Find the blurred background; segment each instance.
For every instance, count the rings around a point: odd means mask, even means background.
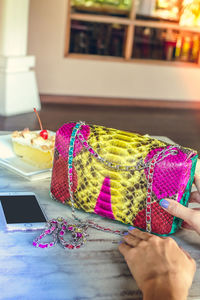
[[[151,135],[166,136],[178,143],[200,151],[200,0],[57,0],[0,0],[0,131],[20,130],[28,126],[31,130],[40,128],[33,112],[33,106],[38,109],[45,128],[56,131],[62,124],[71,121],[83,120],[87,122]]]

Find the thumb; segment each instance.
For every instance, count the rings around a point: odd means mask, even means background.
[[[172,215],[182,219],[186,222],[191,225],[193,218],[194,212],[193,210],[182,205],[174,200],[168,199],[161,199],[159,203],[161,207]]]

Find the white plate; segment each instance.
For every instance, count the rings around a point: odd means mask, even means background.
[[[11,134],[7,135],[4,135],[0,136],[0,166],[2,166],[16,173],[16,174],[20,175],[29,180],[36,180],[49,178],[51,175],[51,170],[53,169],[40,169],[36,167],[32,166],[27,163],[24,162],[14,153],[12,144],[11,135]],[[56,133],[49,131],[52,136]]]

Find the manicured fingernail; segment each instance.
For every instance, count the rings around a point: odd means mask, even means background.
[[[169,202],[167,200],[163,199],[161,199],[159,203],[161,207],[165,208],[166,210],[168,208],[169,204]]]
[[[124,236],[130,234],[128,232],[124,232],[123,234]]]
[[[136,228],[132,226],[130,226],[129,229],[130,231]]]

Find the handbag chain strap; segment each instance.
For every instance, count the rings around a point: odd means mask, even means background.
[[[94,228],[101,231],[113,233],[122,236],[124,233],[124,231],[117,230],[113,230],[99,225],[88,219],[82,220],[77,217],[75,213],[75,204],[74,200],[72,186],[73,188],[73,177],[72,173],[75,141],[77,137],[83,146],[85,148],[100,162],[107,166],[109,168],[119,171],[129,171],[131,170],[140,171],[148,168],[147,183],[146,210],[146,231],[151,233],[151,207],[152,189],[154,169],[156,164],[165,158],[170,155],[176,155],[178,152],[177,148],[181,147],[178,145],[168,146],[155,154],[148,163],[144,163],[142,159],[136,162],[135,166],[126,166],[110,162],[100,156],[88,143],[83,136],[80,130],[85,123],[81,121],[75,124],[75,126],[73,129],[70,140],[68,156],[68,179],[69,193],[72,211],[72,217],[79,223],[74,225],[72,221],[69,225],[66,220],[62,218],[53,219],[47,222],[47,227],[45,231],[37,238],[33,242],[34,247],[46,248],[54,246],[58,242],[65,248],[69,249],[80,248],[85,242],[88,235],[87,232],[88,227]],[[49,243],[40,243],[40,240],[48,234],[53,234],[53,241]],[[62,238],[66,231],[70,231],[72,234],[72,239],[68,243]]]
[[[147,185],[146,209],[146,231],[151,233],[151,203],[152,187],[155,164],[159,162],[165,158],[170,155],[175,155],[178,153],[177,148],[179,145],[174,146],[170,146],[167,148],[165,148],[156,154],[154,156],[149,162],[145,163],[142,159],[136,162],[135,166],[126,166],[114,163],[107,160],[100,156],[89,144],[85,139],[79,129],[80,129],[82,125],[85,125],[85,123],[80,121],[77,125],[72,132],[73,136],[77,136],[82,145],[100,162],[107,166],[109,168],[113,169],[117,171],[129,171],[131,170],[140,171],[148,168]],[[72,205],[72,215],[76,218],[75,214],[73,194],[71,189],[70,198]],[[70,141],[71,152],[69,151],[73,155],[69,155],[69,160],[73,160],[74,140],[73,138],[72,142]],[[93,227],[100,230],[104,230],[104,228],[88,220],[89,224]],[[69,187],[74,183],[72,181],[72,177],[68,176]],[[114,233],[121,234],[121,231],[111,231]],[[106,228],[106,231],[110,231],[110,230]],[[72,165],[69,167],[72,168]]]
[[[69,148],[68,167],[68,179],[70,199],[72,208],[72,215],[74,219],[81,223],[79,224],[86,227],[91,227],[99,230],[114,233],[122,236],[124,232],[118,230],[114,230],[107,228],[101,226],[88,219],[83,221],[78,218],[75,213],[75,208],[72,188],[73,184],[72,172],[73,154],[74,152],[75,138],[78,137],[83,146],[98,160],[110,168],[119,171],[128,171],[133,170],[139,171],[148,168],[148,177],[146,205],[146,231],[151,232],[151,200],[153,177],[154,169],[156,164],[165,158],[170,155],[176,155],[178,152],[177,147],[179,148],[181,146],[173,145],[163,149],[156,154],[154,156],[147,164],[140,160],[135,166],[124,166],[119,164],[115,164],[106,160],[99,155],[88,143],[85,139],[80,131],[80,129],[85,123],[81,121],[75,124],[75,126],[72,132]]]

